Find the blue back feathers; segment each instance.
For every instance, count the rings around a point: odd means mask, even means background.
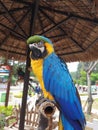
[[[56,53],[53,53],[44,59],[43,70],[43,74],[44,84],[47,91],[51,93],[58,104],[59,105],[62,117],[62,121],[64,126],[64,130],[83,130],[83,129],[85,126],[85,118],[83,113],[82,110],[81,104],[77,95],[76,94],[76,89],[74,85],[73,81],[70,75],[66,65],[61,59],[59,59],[57,55],[54,54]]]

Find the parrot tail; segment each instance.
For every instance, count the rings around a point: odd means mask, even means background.
[[[61,120],[62,120],[63,127],[64,129],[62,129],[62,130],[84,130],[84,128],[82,128],[82,127],[78,121],[74,121],[74,123],[72,123],[72,125],[69,123],[69,121],[65,118],[63,114],[61,114]],[[75,124],[73,125],[73,124]],[[74,127],[73,127],[74,126]],[[61,130],[61,129],[60,130]]]
[[[61,118],[64,129],[65,130],[74,130],[74,129],[71,124],[67,121],[63,114],[61,112]],[[79,128],[78,130],[80,130]]]

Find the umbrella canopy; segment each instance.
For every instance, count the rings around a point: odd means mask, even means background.
[[[25,60],[26,58],[26,41],[29,36],[36,34],[43,35],[51,39],[54,45],[55,50],[56,54],[63,58],[64,60],[68,62],[77,61],[86,61],[97,60],[98,58],[98,11],[97,6],[98,8],[97,0],[44,0],[0,0],[0,55],[3,56],[7,55],[8,58],[13,58],[17,60]]]
[[[98,0],[0,0],[0,56],[5,56],[9,59],[22,60],[26,60],[26,71],[24,83],[24,86],[22,102],[22,107],[20,115],[20,121],[19,130],[24,130],[25,112],[27,96],[29,79],[29,75],[28,66],[30,66],[29,51],[28,47],[27,49],[26,41],[28,37],[35,34],[42,35],[43,35],[49,38],[53,43],[56,54],[63,58],[63,60],[68,61],[66,62],[79,61],[88,61],[97,60],[98,58],[98,8],[97,10],[98,4]]]

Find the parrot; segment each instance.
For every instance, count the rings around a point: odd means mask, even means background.
[[[75,86],[72,78],[70,73],[64,60],[57,55],[54,50],[53,44],[51,40],[45,36],[41,35],[32,35],[34,36],[30,36],[27,40],[27,44],[30,50],[30,57],[31,67],[33,72],[38,79],[42,91],[45,98],[50,99],[48,100],[52,101],[54,100],[57,104],[60,112],[59,129],[60,130],[84,130],[86,125],[86,121],[85,116],[83,112],[82,107],[79,96],[77,93],[77,90]]]

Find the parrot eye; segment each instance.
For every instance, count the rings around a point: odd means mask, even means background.
[[[33,46],[37,46],[39,44],[37,43],[33,43]]]
[[[38,44],[39,46],[45,44],[43,43],[45,42],[42,41],[38,42]]]
[[[42,48],[43,51],[44,47],[44,41],[41,41],[37,43],[33,43],[29,44],[29,47],[32,51],[33,47],[35,48],[39,48],[37,49]]]

